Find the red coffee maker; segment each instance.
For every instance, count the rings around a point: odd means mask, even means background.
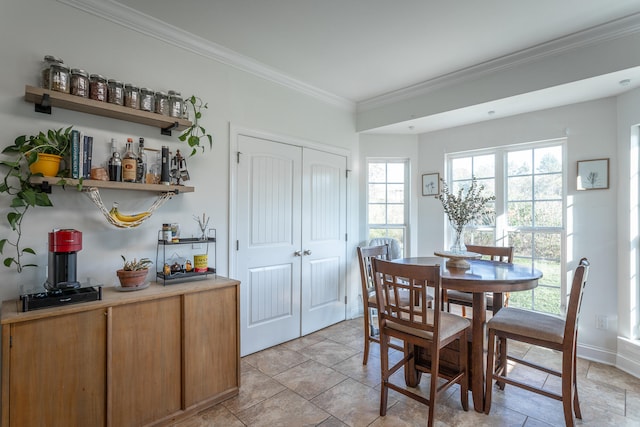
[[[48,277],[44,285],[47,290],[59,290],[79,288],[80,284],[77,280],[77,252],[82,249],[82,232],[72,229],[56,229],[48,233],[49,248],[48,263]]]

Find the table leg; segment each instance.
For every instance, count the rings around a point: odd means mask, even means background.
[[[472,308],[473,312],[472,325],[472,379],[471,379],[474,408],[477,412],[484,412],[485,368],[485,357],[484,353],[485,341],[486,305],[486,300],[484,292],[473,292],[473,304]]]

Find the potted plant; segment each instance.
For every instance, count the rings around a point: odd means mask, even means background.
[[[54,176],[59,173],[57,165],[54,172],[43,172],[34,167],[38,158],[50,155],[65,157],[70,154],[71,126],[65,129],[51,130],[28,137],[24,135],[17,137],[13,144],[3,149],[2,153],[6,155],[13,155],[13,158],[0,160],[0,166],[6,169],[6,173],[0,183],[0,194],[4,193],[11,197],[9,211],[6,216],[9,226],[16,234],[15,239],[7,238],[0,239],[0,255],[9,247],[15,248],[15,256],[7,256],[3,258],[3,264],[7,267],[15,267],[19,274],[26,267],[33,267],[37,265],[24,260],[24,256],[37,254],[32,248],[21,246],[22,229],[21,228],[24,217],[29,208],[36,206],[53,206],[48,196],[40,187],[32,186],[30,180],[33,175],[41,175]]]
[[[23,135],[16,138],[13,145],[5,148],[2,152],[9,154],[14,153],[18,153],[24,156],[27,160],[31,173],[36,174],[41,174],[45,176],[57,176],[61,160],[69,157],[71,149],[71,134],[72,126],[65,128],[61,128],[56,130],[50,129],[45,133],[41,131],[36,135],[27,136]]]
[[[185,142],[185,140],[192,149],[190,156],[192,156],[196,154],[198,148],[201,148],[204,153],[205,146],[201,144],[201,139],[207,137],[211,150],[212,146],[212,136],[206,132],[206,130],[199,122],[202,116],[202,109],[208,109],[208,104],[203,102],[201,98],[200,98],[193,95],[185,100],[185,104],[193,117],[193,121],[191,126],[184,130],[184,132],[178,137],[180,141]]]
[[[142,258],[138,261],[135,257],[132,261],[127,261],[125,257],[121,255],[124,263],[123,268],[118,270],[116,272],[122,287],[137,287],[142,286],[145,282],[148,274],[149,266],[153,264],[151,260],[147,258]]]

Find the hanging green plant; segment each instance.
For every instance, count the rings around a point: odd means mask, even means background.
[[[10,156],[12,158],[0,160],[0,165],[6,172],[0,184],[0,192],[10,196],[11,200],[6,218],[9,226],[15,234],[15,238],[0,238],[0,254],[4,254],[9,247],[14,249],[16,255],[3,257],[3,265],[8,268],[15,267],[19,274],[24,268],[38,266],[25,260],[25,256],[37,254],[33,248],[21,246],[22,222],[28,210],[35,206],[50,207],[52,204],[47,194],[38,186],[32,186],[31,181],[32,176],[42,176],[42,173],[33,173],[30,167],[37,161],[39,154],[53,154],[68,158],[70,150],[70,134],[72,126],[65,129],[51,130],[31,136],[22,135],[16,138],[13,145],[4,148],[2,154]],[[57,184],[64,184],[63,177]]]
[[[202,109],[207,109],[209,105],[200,98],[193,95],[186,99],[185,103],[189,111],[193,121],[191,126],[184,130],[184,132],[178,137],[180,141],[185,142],[185,140],[192,149],[190,156],[192,156],[196,154],[199,147],[204,152],[205,148],[202,139],[208,140],[210,148],[211,150],[213,141],[212,135],[208,134],[205,128],[200,124],[200,120],[202,117]]]

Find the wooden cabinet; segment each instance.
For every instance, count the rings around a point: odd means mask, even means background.
[[[105,309],[95,309],[76,313],[3,325],[3,338],[2,383],[3,426],[105,426],[105,415],[106,379],[104,374],[106,365],[106,341],[107,319]]]
[[[103,288],[103,300],[21,313],[18,301],[5,301],[2,306],[2,426],[140,426],[169,424],[237,394],[240,383],[239,332],[239,282],[221,277],[167,286],[153,284],[145,290],[133,292],[118,292],[113,288]]]

